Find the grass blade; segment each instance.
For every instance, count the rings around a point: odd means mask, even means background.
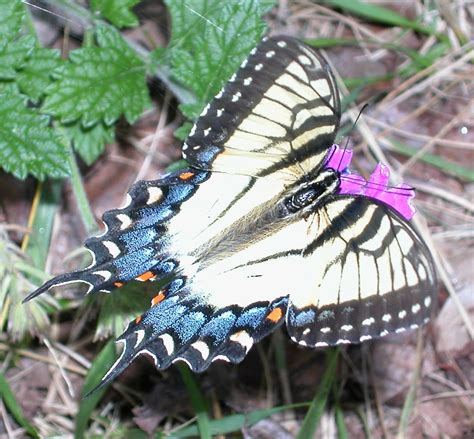
[[[431,165],[449,174],[462,179],[470,183],[474,182],[474,172],[471,168],[463,167],[458,164],[450,162],[437,155],[429,153],[425,153],[418,159],[421,161]],[[393,150],[408,157],[413,157],[420,151],[393,139],[389,139],[389,141],[393,147]]]
[[[335,416],[336,420],[337,434],[339,439],[347,439],[349,438],[344,419],[344,413],[340,406],[338,404],[336,407]]]
[[[391,10],[373,4],[362,2],[358,0],[346,1],[348,0],[326,0],[326,4],[340,8],[364,19],[390,26],[397,26],[403,28],[412,29],[423,34],[436,35],[434,30],[420,24],[416,21],[410,20],[402,16]]]
[[[83,389],[89,389],[95,387],[101,380],[103,376],[111,366],[113,364],[115,357],[115,346],[113,340],[109,340],[93,362],[86,377],[84,384]],[[80,401],[78,413],[76,419],[74,437],[79,439],[84,437],[91,414],[101,399],[107,388],[107,386],[96,391],[86,398]]]
[[[402,411],[397,435],[397,439],[402,439],[406,437],[411,416],[415,406],[418,387],[422,365],[423,349],[423,337],[422,332],[419,328],[417,334],[416,354],[416,358],[411,382],[409,390],[405,399]]]
[[[0,393],[1,399],[4,403],[6,407],[15,420],[27,433],[33,437],[38,438],[40,437],[39,434],[32,424],[24,417],[23,412],[14,395],[8,382],[2,373],[0,371]]]
[[[183,365],[179,365],[179,370],[190,397],[192,405],[196,413],[199,432],[200,437],[206,439],[210,439],[212,438],[209,418],[207,412],[207,407],[203,396],[193,375],[188,367]]]
[[[280,412],[304,407],[308,407],[309,403],[296,403],[267,409],[257,410],[253,412],[245,414],[238,414],[227,416],[221,419],[213,420],[209,422],[211,434],[215,436],[239,432],[242,428],[251,426],[260,421]],[[177,438],[196,437],[199,432],[197,425],[192,425],[185,428],[174,431],[168,438]]]
[[[303,424],[296,438],[299,439],[305,439],[315,437],[315,433],[326,404],[332,385],[335,379],[337,360],[339,352],[339,349],[329,349],[326,354],[326,370],[322,378],[321,382],[303,422]]]

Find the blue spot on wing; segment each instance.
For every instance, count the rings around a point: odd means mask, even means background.
[[[172,327],[178,336],[182,344],[186,344],[199,331],[202,326],[206,321],[207,317],[203,312],[198,311],[196,312],[189,312],[182,317],[173,324]]]
[[[124,242],[126,247],[129,252],[133,252],[141,249],[148,246],[156,241],[157,235],[156,231],[151,228],[144,229],[132,230],[129,232],[123,234],[120,238],[121,241]]]
[[[250,327],[254,329],[259,325],[268,307],[253,307],[243,312],[237,321],[235,326],[238,328],[246,327]]]
[[[316,314],[315,313],[312,309],[307,309],[309,310],[304,310],[295,315],[294,312],[289,313],[291,316],[290,320],[291,324],[292,324],[296,326],[306,326],[311,324],[314,322]]]
[[[174,215],[174,211],[171,206],[165,205],[159,205],[158,207],[150,208],[145,208],[141,209],[136,212],[136,218],[140,223],[140,227],[149,227],[154,226],[158,223],[165,221]]]
[[[202,337],[210,337],[214,338],[214,344],[220,344],[227,336],[230,330],[233,326],[236,318],[235,314],[231,311],[227,311],[219,315],[215,316],[214,315],[211,319],[202,329],[200,335]]]
[[[163,203],[176,204],[181,202],[188,198],[190,194],[191,195],[195,188],[195,185],[189,184],[181,184],[177,185],[169,186],[167,195]]]
[[[159,261],[155,259],[156,251],[153,247],[146,248],[142,248],[134,252],[125,254],[111,262],[111,265],[118,270],[120,279],[125,281],[130,280],[151,269],[159,263]]]

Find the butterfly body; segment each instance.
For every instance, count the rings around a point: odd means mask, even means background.
[[[129,191],[129,202],[125,207],[104,213],[105,233],[84,243],[93,255],[93,263],[86,269],[56,277],[32,294],[31,298],[55,286],[71,282],[84,282],[89,285],[89,292],[114,290],[130,280],[151,281],[159,279],[164,286],[156,295],[149,310],[132,322],[118,340],[124,347],[120,357],[101,383],[109,382],[142,353],[151,355],[158,368],[165,368],[175,361],[185,361],[195,371],[203,371],[216,359],[239,363],[255,343],[284,323],[292,340],[302,345],[317,347],[357,342],[416,327],[427,321],[433,309],[436,283],[433,264],[428,250],[404,215],[387,202],[391,198],[401,199],[409,212],[409,189],[402,187],[389,191],[385,186],[345,173],[348,155],[331,147],[339,126],[340,106],[336,84],[329,65],[319,53],[297,40],[287,37],[274,37],[261,42],[221,91],[203,111],[183,146],[183,156],[191,166],[153,181],[136,183]],[[377,168],[381,176],[385,168]]]

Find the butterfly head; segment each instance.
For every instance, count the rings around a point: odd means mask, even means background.
[[[299,186],[290,196],[285,199],[285,207],[288,209],[289,213],[304,212],[309,209],[313,209],[325,201],[329,197],[337,192],[341,183],[340,178],[340,173],[331,168],[327,168],[317,174],[313,180],[304,184]]]

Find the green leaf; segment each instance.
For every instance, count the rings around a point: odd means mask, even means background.
[[[1,399],[7,408],[10,413],[18,424],[25,429],[28,434],[38,439],[40,436],[39,434],[32,424],[28,422],[23,413],[21,408],[14,395],[10,387],[8,382],[2,373],[0,371],[0,393]]]
[[[115,139],[115,126],[108,126],[101,122],[96,124],[91,127],[83,127],[79,121],[72,124],[64,125],[66,133],[73,145],[76,152],[77,152],[87,165],[91,165],[102,153],[106,144],[112,143]]]
[[[187,0],[166,0],[172,19],[172,37],[170,45],[170,51],[172,71],[175,78],[194,92],[198,99],[200,109],[218,92],[225,80],[227,80],[261,38],[266,29],[266,24],[260,17],[269,7],[269,2],[262,2],[255,0],[245,0],[233,2],[222,2],[218,0],[195,0],[190,7]]]
[[[191,130],[193,125],[189,122],[186,122],[174,131],[174,136],[178,139],[184,141],[188,136]]]
[[[112,365],[115,359],[115,347],[113,341],[109,341],[95,358],[86,377],[83,389],[89,389],[94,387],[99,383],[106,372]],[[76,438],[81,438],[85,437],[85,433],[93,411],[101,399],[107,388],[108,387],[104,387],[80,401],[79,408],[76,418],[76,422],[74,436]]]
[[[143,62],[132,50],[123,39],[118,31],[108,26],[99,26],[96,32],[96,36],[99,47],[88,47],[75,50],[70,53],[70,62],[59,68],[56,72],[58,79],[46,89],[46,97],[43,111],[61,118],[63,123],[81,120],[84,127],[92,126],[101,121],[110,126],[123,114],[129,122],[133,123],[150,104],[150,100],[145,79],[145,67]]]
[[[117,27],[130,27],[137,26],[139,23],[138,19],[135,14],[132,13],[130,9],[140,2],[140,0],[91,0],[91,6],[94,11],[99,11],[103,17],[104,17]]]
[[[202,110],[202,106],[203,106],[202,102],[195,102],[197,103],[180,104],[179,107],[180,110],[184,116],[190,119],[194,119],[197,118]]]
[[[20,31],[25,14],[24,6],[21,0],[0,0],[0,35],[3,36],[12,38]]]
[[[26,100],[19,95],[9,92],[0,94],[0,163],[4,170],[13,174],[18,178],[23,179],[30,173],[39,179],[43,179],[47,176],[54,178],[66,177],[70,173],[67,161],[67,152],[54,131],[49,125],[49,118],[44,115],[40,115],[36,110],[27,106]]]
[[[63,61],[60,57],[60,51],[46,48],[34,48],[30,56],[21,70],[17,73],[16,78],[21,91],[27,95],[32,101],[37,102],[43,95],[47,86],[51,84],[52,80],[52,72],[63,64]]]
[[[16,76],[16,70],[24,65],[26,59],[30,54],[34,47],[35,41],[33,37],[27,36],[22,37],[15,41],[12,41],[4,37],[0,36],[0,79],[14,79]]]

